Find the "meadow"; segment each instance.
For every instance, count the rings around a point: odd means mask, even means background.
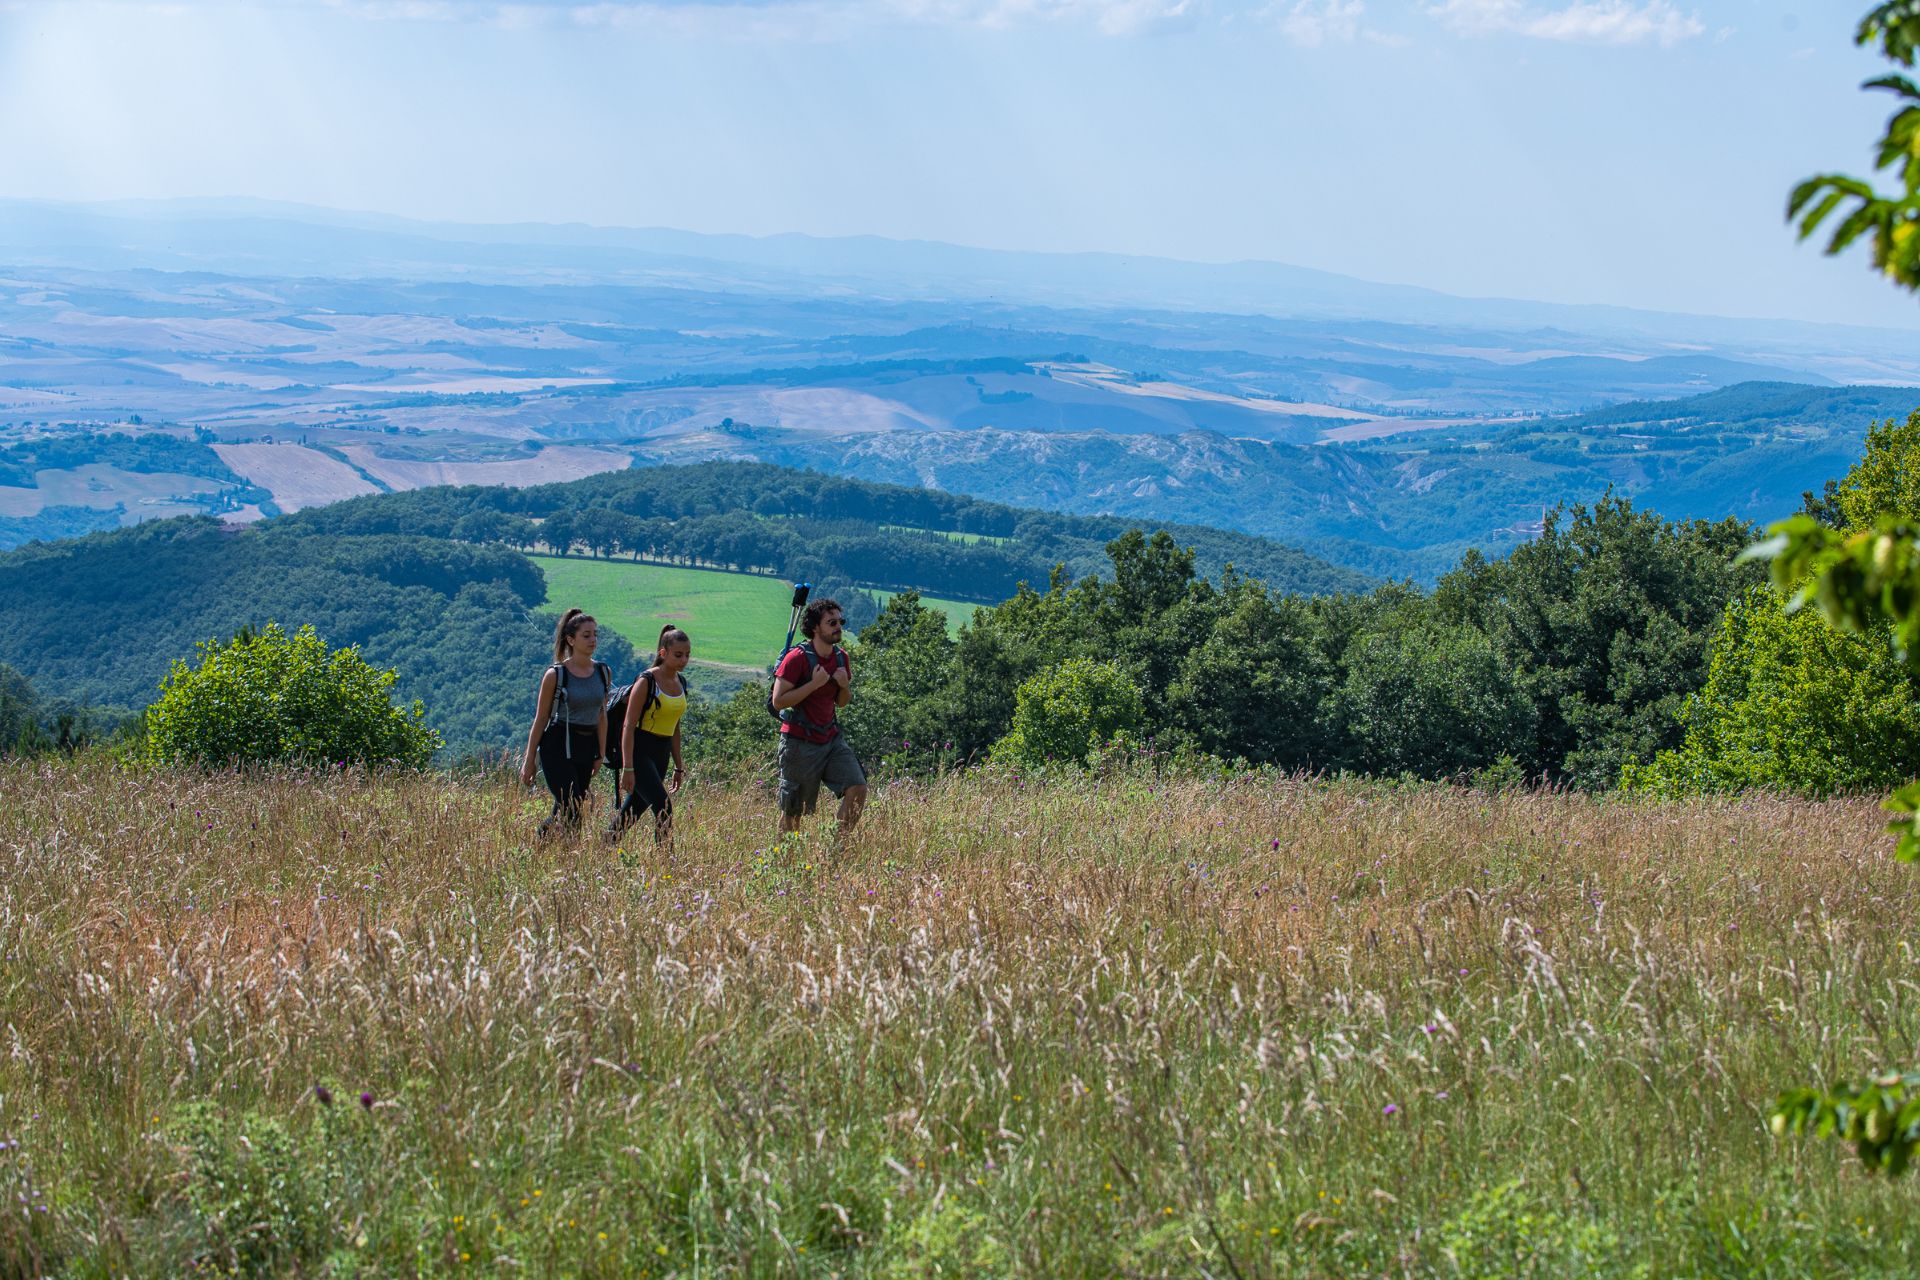
[[[595,615],[600,624],[627,638],[640,653],[651,653],[660,628],[669,621],[686,628],[693,637],[695,661],[763,670],[777,658],[790,620],[791,585],[769,576],[631,562],[537,555],[531,557],[548,579],[547,605],[555,612],[576,604]]]
[[[556,612],[576,603],[595,615],[597,621],[630,641],[641,652],[650,653],[662,625],[671,620],[693,635],[695,662],[763,671],[779,656],[790,618],[791,584],[770,576],[612,560],[531,555],[548,579],[547,605]],[[976,605],[922,596],[923,604],[945,612],[951,634],[971,618]],[[870,593],[882,604],[895,593],[871,589]]]
[[[1571,794],[1314,781],[1269,773],[1175,775],[1142,762],[1058,780],[991,771],[879,784],[860,835],[836,850],[818,826],[776,847],[764,779],[694,779],[674,850],[533,842],[540,801],[498,777],[158,772],[53,758],[0,764],[0,1275],[1390,1277],[1912,1276],[1920,1266],[1912,1187],[1867,1179],[1838,1147],[1775,1141],[1762,1118],[1777,1088],[1908,1059],[1915,1042],[1914,873],[1891,863],[1874,804],[1768,798],[1660,803]]]

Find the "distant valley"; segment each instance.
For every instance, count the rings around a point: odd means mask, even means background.
[[[1124,259],[1103,295],[1099,264],[884,242],[770,242],[614,232],[337,224],[311,212],[138,209],[87,213],[0,202],[0,547],[196,511],[240,522],[365,494],[435,485],[557,482],[636,465],[723,459],[766,461],[1079,513],[1221,525],[1280,539],[1368,574],[1430,578],[1470,546],[1498,552],[1527,534],[1545,507],[1617,490],[1669,514],[1771,518],[1851,462],[1868,422],[1919,407],[1920,345],[1901,332],[1646,315],[1455,299],[1250,263],[1245,270],[1146,263],[1167,304],[1130,304]],[[997,293],[967,282],[969,262],[1000,280]]]

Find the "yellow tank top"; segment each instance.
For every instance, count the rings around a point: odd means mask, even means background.
[[[670,695],[663,690],[657,690],[657,698],[644,712],[638,726],[641,731],[664,737],[671,737],[675,731],[686,710],[687,700],[683,684],[681,693]]]

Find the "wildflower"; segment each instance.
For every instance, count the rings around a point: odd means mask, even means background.
[[[1390,1102],[1383,1107],[1383,1115],[1390,1116],[1397,1114],[1400,1109],[1397,1104]]]
[[[330,1106],[333,1101],[333,1096],[330,1090],[323,1084],[316,1084],[313,1088],[313,1093],[316,1101],[323,1105]]]
[[[369,1091],[362,1091],[359,1096],[359,1101],[363,1108],[369,1110],[373,1107],[375,1099],[373,1094]]]

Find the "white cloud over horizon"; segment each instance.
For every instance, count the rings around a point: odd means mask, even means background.
[[[1295,45],[1312,49],[1330,42],[1349,42],[1357,38],[1365,8],[1363,0],[1298,0],[1284,13],[1274,12],[1283,35]]]
[[[1292,45],[1305,50],[1357,41],[1402,46],[1428,20],[1463,38],[1510,35],[1567,43],[1671,46],[1707,33],[1707,23],[1670,0],[1396,0],[1370,11],[1365,0],[278,0],[196,0],[0,0],[0,13],[42,10],[265,13],[305,10],[376,22],[474,24],[503,29],[618,29],[726,39],[851,39],[878,28],[965,28],[993,31],[1051,28],[1119,38],[1185,31],[1251,17],[1275,29]]]
[[[1707,28],[1697,15],[1680,11],[1668,0],[1582,0],[1557,8],[1546,8],[1520,0],[1439,0],[1425,5],[1425,11],[1459,34],[1475,36],[1509,34],[1554,41],[1619,45],[1649,43],[1669,46],[1703,35]]]

